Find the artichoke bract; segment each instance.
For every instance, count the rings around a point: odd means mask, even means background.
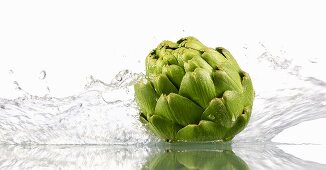
[[[136,101],[140,109],[140,119],[148,129],[161,138],[169,142],[180,141],[228,141],[245,128],[250,118],[253,104],[254,92],[252,82],[248,74],[239,68],[238,64],[229,51],[221,47],[213,48],[207,47],[194,37],[185,37],[176,42],[164,41],[146,57],[146,78],[138,82],[134,85]]]

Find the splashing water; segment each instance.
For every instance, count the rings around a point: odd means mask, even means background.
[[[141,144],[148,143],[152,137],[146,134],[138,119],[138,112],[134,102],[132,91],[132,84],[143,76],[140,74],[132,74],[127,69],[120,72],[110,85],[91,77],[91,82],[85,86],[85,92],[78,95],[64,98],[46,97],[41,97],[29,95],[14,100],[0,99],[1,110],[0,129],[0,143],[3,144]],[[17,85],[21,91],[22,89],[16,81]]]
[[[133,73],[128,70],[121,70],[110,83],[106,83],[92,76],[88,77],[89,83],[85,85],[85,91],[77,95],[61,98],[46,96],[42,97],[30,95],[15,81],[16,89],[24,92],[26,96],[11,100],[0,98],[0,150],[2,154],[0,158],[0,168],[14,167],[18,168],[27,167],[42,167],[43,163],[49,167],[72,167],[89,167],[93,166],[104,167],[114,164],[116,169],[123,168],[131,168],[140,169],[148,156],[166,151],[166,146],[154,147],[163,143],[146,131],[138,119],[138,109],[134,101],[133,83],[144,77],[144,74]],[[325,169],[326,165],[301,160],[283,152],[271,140],[278,134],[286,129],[302,122],[326,117],[325,111],[326,91],[326,83],[317,78],[300,74],[300,70],[302,66],[293,64],[292,62],[281,57],[275,57],[265,50],[258,58],[249,58],[248,63],[252,63],[253,69],[248,71],[253,79],[256,95],[252,117],[247,128],[236,137],[232,143],[233,149],[251,168],[258,169],[270,167],[274,168],[305,169],[302,167],[314,167],[314,169]],[[83,164],[74,164],[76,155],[81,155]],[[46,77],[46,71],[42,70],[39,75],[42,82]],[[88,144],[79,146],[65,146],[68,144]],[[118,162],[122,160],[129,162],[120,166]],[[112,147],[115,145],[131,145],[123,147]],[[33,144],[53,144],[49,145],[36,146]],[[47,155],[45,160],[37,157]],[[22,146],[13,146],[7,144],[18,144]],[[264,74],[258,71],[264,68]],[[99,146],[103,143],[110,146]],[[277,76],[277,80],[269,78]],[[253,158],[257,153],[259,158]],[[91,144],[99,145],[86,147]],[[33,161],[26,161],[33,157]],[[10,75],[15,71],[10,70]],[[107,163],[102,160],[109,160]]]

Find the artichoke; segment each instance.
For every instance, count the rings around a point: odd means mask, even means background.
[[[148,129],[161,138],[169,142],[180,141],[228,141],[245,128],[250,118],[254,96],[254,92],[251,79],[248,74],[241,69],[229,51],[221,47],[215,49],[207,47],[194,37],[187,37],[181,39],[175,43],[170,41],[164,41],[146,57],[146,77],[134,85],[136,101],[140,109],[140,121],[144,123]]]

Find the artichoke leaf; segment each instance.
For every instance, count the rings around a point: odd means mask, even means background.
[[[155,115],[158,115],[171,121],[176,122],[176,120],[173,114],[170,109],[168,102],[167,97],[166,95],[162,94],[158,100],[155,108]]]
[[[149,128],[162,138],[167,140],[171,140],[175,139],[175,137],[178,131],[182,128],[180,125],[176,124],[169,120],[157,115],[154,115],[149,118],[150,126]]]
[[[160,57],[165,62],[169,64],[178,64],[177,60],[173,54],[174,49],[170,49],[166,47],[162,47],[161,49],[157,49],[156,52],[156,57],[157,55],[159,59]]]
[[[173,85],[173,83],[169,80],[167,76],[162,74],[162,75],[157,76],[153,81],[153,84],[156,91],[159,95],[163,94],[176,93],[178,92],[177,88]]]
[[[200,52],[192,49],[189,49],[182,47],[180,48],[179,48],[173,51],[173,53],[176,58],[178,62],[178,65],[183,68],[184,67],[184,63],[196,56],[200,56],[201,54]]]
[[[235,69],[233,65],[229,62],[226,62],[221,65],[220,65],[218,69],[224,71],[225,71],[232,81],[234,81],[234,85],[235,84],[239,87],[236,89],[240,89],[239,92],[242,91],[241,81],[240,72]]]
[[[149,123],[146,116],[142,113],[141,113],[139,117],[139,119],[142,124],[147,125]],[[151,115],[152,115],[152,114],[151,113]]]
[[[168,105],[169,104],[170,111],[172,112],[176,122],[181,125],[184,126],[191,124],[198,123],[200,120],[201,116],[203,112],[203,109],[196,104],[190,100],[184,97],[177,94],[172,93],[167,96]]]
[[[245,106],[250,105],[252,105],[255,93],[254,95],[254,92],[252,82],[249,75],[247,73],[243,72],[242,84],[243,86],[243,94],[244,98],[243,96],[244,104]]]
[[[179,43],[179,46],[182,47],[190,48],[195,50],[202,51],[206,48],[208,48],[203,44],[199,41],[199,40],[195,38],[190,36],[190,37],[183,38],[178,41],[177,43]]]
[[[212,72],[212,76],[215,87],[216,92],[218,97],[221,97],[225,91],[230,90],[235,90],[239,92],[242,90],[240,81],[239,80],[239,84],[235,81],[233,81],[229,75],[224,71],[220,70],[217,70]]]
[[[243,113],[238,117],[233,126],[233,127],[228,130],[225,137],[224,138],[225,141],[229,141],[233,139],[235,135],[242,131],[245,128],[249,121],[251,114],[251,107],[246,107],[243,109]]]
[[[166,40],[162,42],[157,46],[156,51],[157,49],[156,54],[157,55],[159,55],[159,51],[163,49],[174,49],[178,48],[179,44],[168,40]]]
[[[185,74],[185,72],[182,67],[181,67],[177,65],[167,65],[165,66],[164,66],[162,70],[165,75],[169,78],[176,88],[179,88],[183,77]]]
[[[223,55],[218,52],[212,49],[208,48],[207,48],[203,54],[202,53],[202,58],[214,69],[216,69],[222,64],[228,60],[223,56]]]
[[[164,58],[161,58],[157,59],[155,66],[155,73],[157,74],[161,74],[162,72],[162,68],[163,66],[168,64],[169,63],[165,60],[162,59]]]
[[[184,69],[185,67],[186,72],[191,72],[195,70],[197,68],[201,68],[205,69],[209,71],[212,71],[213,69],[204,59],[199,56],[196,56],[194,57],[190,60],[186,61],[188,62],[184,64]]]
[[[237,62],[234,58],[232,54],[226,49],[222,47],[217,47],[216,50],[217,51],[220,53],[232,63],[232,65],[234,65],[236,69],[236,71],[240,71],[240,67]]]
[[[241,115],[242,112],[244,107],[243,102],[243,98],[241,94],[235,91],[227,91],[223,94],[223,98],[225,102],[225,105],[227,109],[232,115],[232,121],[235,121],[238,116]]]
[[[206,108],[211,100],[216,96],[215,87],[209,72],[206,70],[201,68],[197,68],[194,72],[187,72],[184,77],[181,83],[180,89],[179,90],[179,94],[188,98],[192,100],[202,107],[202,108]]]
[[[226,108],[222,99],[218,98],[214,98],[209,104],[209,105],[203,113],[202,116],[202,120],[208,120],[216,123],[217,124],[228,128],[231,127],[232,123],[232,114],[230,114]]]
[[[174,64],[178,64],[178,62],[176,58],[174,56],[170,50],[169,53],[162,54],[164,55],[162,57],[164,61],[171,65]]]
[[[150,77],[154,75],[156,71],[156,63],[157,59],[153,58],[154,57],[150,55],[146,57],[146,62],[145,60],[146,66],[146,76]]]
[[[140,109],[144,114],[146,117],[147,119],[153,112],[154,114],[156,103],[158,96],[153,87],[150,81],[148,81],[145,79],[138,82],[134,85],[135,94],[135,98],[138,105],[139,105]]]
[[[184,64],[184,68],[186,72],[193,72],[196,68],[200,68],[196,63],[192,62],[187,62],[185,63]]]
[[[176,136],[177,141],[178,140],[187,141],[201,141],[218,140],[223,138],[226,132],[226,128],[215,123],[211,121],[203,120],[201,120],[198,125],[194,124],[187,125],[187,126],[179,130]]]

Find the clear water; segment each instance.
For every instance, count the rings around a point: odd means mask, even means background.
[[[85,90],[80,94],[63,98],[57,98],[49,96],[34,96],[25,91],[16,80],[14,83],[23,96],[16,99],[8,99],[0,98],[0,169],[28,169],[32,168],[75,169],[170,169],[189,169],[193,168],[204,169],[214,169],[218,166],[227,169],[326,169],[326,165],[316,162],[302,160],[281,150],[278,143],[273,143],[272,139],[283,130],[308,120],[312,120],[326,117],[326,83],[316,77],[304,74],[300,72],[301,65],[297,65],[281,56],[273,56],[266,49],[262,54],[256,57],[243,56],[239,64],[248,66],[243,70],[248,70],[254,82],[256,93],[254,108],[251,120],[247,128],[230,143],[198,144],[179,144],[171,145],[164,143],[147,132],[138,120],[138,111],[134,102],[133,83],[144,76],[140,73],[133,73],[128,70],[122,70],[109,84],[91,77],[91,81],[85,85]],[[46,79],[46,70],[41,73],[41,79]],[[14,74],[14,70],[10,70],[10,74]]]

